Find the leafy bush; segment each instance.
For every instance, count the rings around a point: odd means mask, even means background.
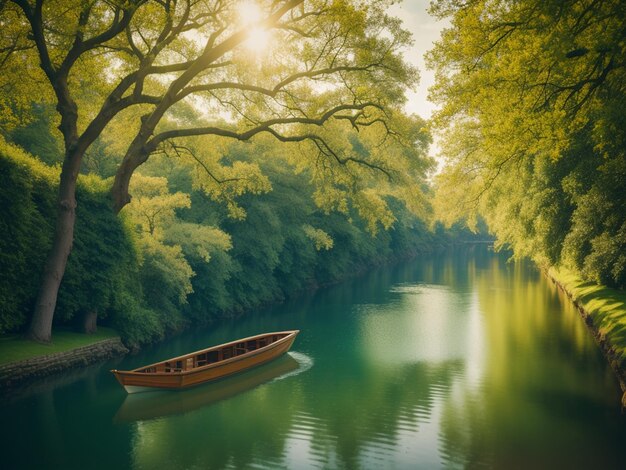
[[[49,167],[15,147],[0,140],[0,169],[4,183],[0,189],[0,333],[23,331],[29,322],[39,287],[40,275],[53,237],[56,194],[59,171],[57,167]],[[95,310],[101,318],[114,316],[132,306],[140,305],[143,300],[138,274],[139,270],[138,256],[131,233],[123,218],[115,217],[109,206],[104,182],[97,177],[81,177],[77,193],[77,221],[75,229],[74,245],[60,289],[54,321],[58,324],[76,323],[85,312]],[[137,297],[139,302],[129,302],[128,297]]]
[[[19,330],[25,325],[33,308],[41,271],[47,250],[51,243],[53,221],[49,215],[53,213],[54,201],[54,182],[59,172],[31,158],[22,151],[0,139],[0,174],[2,174],[2,184],[0,188],[0,333]]]

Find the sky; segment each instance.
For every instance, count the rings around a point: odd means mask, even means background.
[[[446,21],[437,21],[427,13],[430,0],[403,0],[402,2],[392,7],[390,13],[402,19],[405,28],[412,33],[415,41],[413,47],[405,53],[406,60],[412,64],[417,66],[420,72],[420,82],[416,90],[408,94],[409,100],[406,110],[410,113],[414,113],[426,119],[430,118],[435,107],[427,98],[429,87],[434,84],[434,72],[426,69],[423,55],[432,48],[433,44],[439,37],[441,31],[445,25]]]
[[[433,43],[439,39],[440,32],[447,25],[447,21],[438,21],[427,13],[430,0],[404,0],[391,8],[390,13],[402,19],[405,28],[413,34],[414,44],[405,54],[405,59],[419,69],[420,75],[420,81],[415,90],[408,93],[408,102],[405,110],[410,114],[416,114],[425,119],[429,119],[436,108],[428,99],[428,88],[434,84],[434,71],[426,69],[424,54],[433,47]],[[437,159],[439,171],[443,163],[441,157],[436,135],[434,141],[430,148],[429,154]]]

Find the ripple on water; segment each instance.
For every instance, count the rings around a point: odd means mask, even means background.
[[[293,438],[305,440],[310,440],[312,436],[321,437],[323,441],[330,441],[334,440],[328,433],[324,421],[304,411],[297,411],[292,418],[292,423],[288,435]]]
[[[296,369],[273,379],[270,383],[282,380],[291,377],[299,375],[305,372],[313,367],[314,363],[314,359],[306,354],[299,352],[292,351],[287,353],[289,355],[297,361],[299,365]]]
[[[332,468],[336,466],[330,463],[337,461],[334,452],[336,445],[335,438],[328,430],[324,420],[318,418],[305,411],[301,410],[292,415],[292,423],[286,436],[284,456],[284,466],[287,468],[296,468],[301,467],[306,461],[306,468]]]

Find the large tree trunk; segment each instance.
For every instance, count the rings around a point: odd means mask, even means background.
[[[111,190],[111,195],[114,213],[117,214],[122,210],[124,206],[130,203],[131,199],[129,192],[129,187],[130,179],[134,170],[125,160],[121,164],[116,173]]]
[[[129,184],[134,171],[148,159],[149,153],[142,148],[146,137],[141,133],[136,138],[129,148],[123,160],[117,169],[111,190],[111,197],[115,214],[119,214],[123,207],[131,202],[131,197],[129,191]]]
[[[50,342],[52,322],[57,300],[58,290],[66,268],[67,261],[72,248],[74,231],[76,203],[75,192],[81,155],[67,155],[64,162],[60,180],[58,200],[58,211],[53,242],[47,258],[33,317],[26,337],[39,342]]]

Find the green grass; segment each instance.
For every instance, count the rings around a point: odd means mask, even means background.
[[[561,283],[564,287],[580,304],[590,316],[601,337],[606,340],[618,354],[623,367],[626,363],[626,291],[613,289],[583,280],[570,271],[564,268],[550,268],[550,274]]]
[[[45,345],[26,340],[20,336],[16,335],[0,336],[0,364],[18,361],[35,357],[69,350],[85,346],[110,338],[118,337],[120,335],[116,331],[110,328],[102,327],[98,327],[97,333],[89,335],[64,329],[54,330],[52,334],[52,343]]]

